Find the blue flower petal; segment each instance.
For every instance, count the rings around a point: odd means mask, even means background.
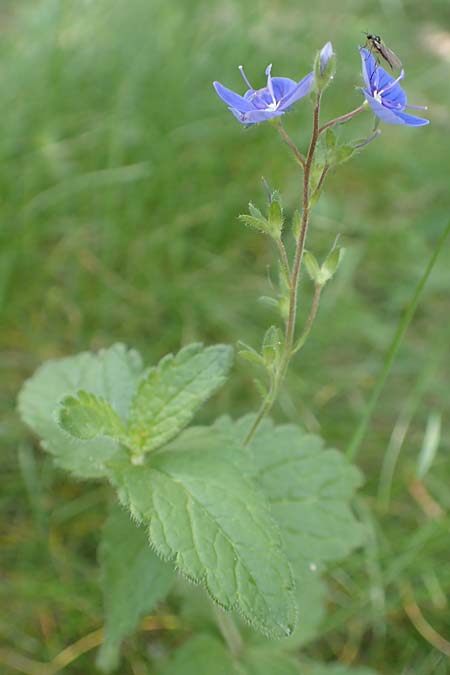
[[[216,81],[213,84],[213,85],[217,93],[222,100],[230,107],[242,112],[247,112],[253,110],[254,108],[249,101],[248,101],[243,97],[237,94]]]
[[[285,111],[277,110],[252,110],[252,111],[244,113],[240,121],[245,124],[253,124],[263,122],[276,117],[283,115]]]
[[[398,112],[395,112],[391,109],[385,106],[369,94],[369,91],[363,90],[367,100],[374,113],[383,121],[393,124],[405,124],[398,116]]]
[[[362,71],[365,85],[367,90],[373,93],[374,87],[374,73],[377,69],[377,64],[373,56],[368,50],[363,48],[359,48],[360,53],[362,62]]]
[[[273,77],[272,82],[273,88],[276,100],[278,101],[289,94],[297,86],[297,82],[293,79],[282,77]]]
[[[429,124],[430,122],[429,120],[415,116],[402,112],[397,112],[396,115],[403,120],[403,124],[410,126],[423,126]]]
[[[242,113],[234,108],[230,107],[229,108],[230,111],[238,121],[243,124],[247,124],[246,123],[243,119],[245,113]]]
[[[405,107],[407,99],[406,95],[399,83],[399,80],[403,79],[404,73],[403,69],[399,78],[394,78],[386,72],[383,68],[378,67],[379,74],[377,87],[377,91],[381,93],[382,98],[402,107]]]
[[[375,114],[383,121],[389,123],[398,125],[421,126],[429,123],[429,121],[408,114],[398,110],[395,110],[382,104],[376,99],[370,95],[367,91],[363,89],[363,92],[370,106]]]
[[[280,100],[279,105],[279,110],[285,110],[295,103],[297,101],[309,93],[313,83],[314,75],[312,71],[300,81],[285,97]]]

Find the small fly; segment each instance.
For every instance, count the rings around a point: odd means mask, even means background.
[[[371,34],[365,33],[367,37],[367,42],[370,46],[371,51],[375,52],[378,63],[380,57],[384,59],[389,65],[393,69],[399,69],[402,67],[402,63],[395,53],[389,48],[386,45],[382,40],[380,36]]]

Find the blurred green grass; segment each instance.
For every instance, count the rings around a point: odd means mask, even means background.
[[[270,292],[266,269],[274,260],[266,242],[241,226],[236,218],[250,200],[264,203],[260,175],[282,191],[289,212],[297,206],[298,180],[292,161],[269,126],[241,129],[212,91],[214,78],[233,88],[242,87],[237,67],[242,62],[251,81],[262,85],[265,66],[273,61],[273,72],[299,79],[309,70],[315,51],[331,38],[338,55],[338,72],[324,103],[324,119],[347,111],[360,103],[358,45],[364,30],[380,33],[406,64],[405,88],[412,104],[428,104],[431,126],[417,130],[384,126],[381,138],[330,178],[313,218],[309,248],[324,255],[339,231],[348,254],[336,280],[327,288],[310,341],[294,365],[275,415],[280,420],[295,420],[324,435],[328,442],[345,449],[367,401],[400,316],[449,216],[449,138],[450,9],[447,1],[349,0],[340,3],[261,0],[253,3],[143,0],[15,0],[0,6],[2,130],[0,137],[0,332],[1,405],[3,554],[5,575],[0,601],[15,615],[0,618],[0,634],[17,652],[43,662],[101,623],[101,601],[96,584],[95,548],[104,513],[105,492],[96,485],[80,486],[64,478],[32,443],[15,413],[15,398],[22,381],[45,359],[122,340],[139,348],[149,362],[191,340],[259,343],[265,327],[276,319],[256,299]],[[373,542],[331,575],[328,633],[308,650],[312,655],[370,665],[384,673],[445,674],[446,659],[414,628],[405,613],[405,584],[410,584],[427,619],[447,640],[449,573],[446,567],[449,458],[448,318],[449,252],[448,245],[432,276],[378,408],[359,460],[367,476],[361,510],[372,509]],[[433,519],[410,493],[428,418],[440,413],[444,424],[437,458],[425,481],[426,489],[444,512]],[[236,416],[257,406],[251,367],[239,362],[230,383],[199,418],[207,420],[226,409]],[[389,442],[400,455],[387,512],[377,500],[380,470]],[[288,130],[305,144],[310,123],[307,103],[286,119]],[[341,130],[343,136],[367,134],[371,129],[368,115]],[[91,653],[74,662],[68,673],[95,672]],[[139,636],[130,651],[127,673],[142,656],[145,641]],[[311,289],[304,279],[301,311],[306,312]]]

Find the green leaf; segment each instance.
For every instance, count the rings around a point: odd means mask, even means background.
[[[98,654],[97,663],[101,669],[108,672],[118,665],[121,641],[134,631],[143,615],[154,610],[158,602],[166,596],[175,578],[175,573],[171,566],[160,559],[150,547],[145,529],[137,527],[131,520],[129,514],[115,504],[104,526],[99,550],[105,611],[105,639]]]
[[[335,450],[324,449],[322,440],[317,436],[306,432],[294,425],[274,426],[270,420],[265,420],[248,447],[251,457],[249,464],[255,473],[255,477],[271,505],[272,512],[281,529],[286,551],[294,573],[299,616],[298,626],[292,637],[282,643],[288,649],[305,643],[316,635],[324,612],[325,587],[320,579],[321,562],[344,557],[363,541],[364,528],[354,517],[349,504],[354,491],[361,483],[361,476],[358,470],[347,462],[344,456]],[[243,441],[255,417],[249,415],[235,422],[226,417],[219,418],[214,425],[230,436]]]
[[[145,464],[138,466],[123,461],[111,462],[111,480],[118,490],[120,500],[129,508],[134,518],[148,525],[150,539],[158,554],[174,563],[186,577],[205,586],[213,599],[226,610],[237,609],[249,623],[266,634],[279,637],[291,634],[296,624],[296,605],[291,570],[282,547],[279,531],[271,516],[264,498],[247,475],[249,471],[247,452],[227,434],[217,428],[189,428],[164,450],[151,455]]]
[[[264,358],[264,362],[269,366],[278,361],[281,355],[281,346],[282,340],[280,331],[277,327],[272,325],[267,330],[264,336],[262,346],[262,354]]]
[[[176,436],[190,421],[199,407],[225,382],[232,361],[233,351],[230,346],[217,345],[204,348],[201,343],[190,345],[180,350],[176,356],[170,354],[163,358],[156,367],[149,369],[140,382],[130,407],[128,435],[131,447],[144,453],[156,449]]]
[[[333,277],[339,266],[342,261],[345,254],[345,248],[336,246],[330,252],[322,265],[321,269],[322,281],[322,286]]]
[[[237,345],[240,349],[238,355],[248,361],[256,364],[261,366],[265,366],[265,361],[261,354],[260,354],[248,344],[242,341],[238,341]]]
[[[120,445],[112,439],[101,437],[88,441],[82,441],[70,436],[59,427],[56,412],[63,397],[77,392],[82,389],[105,399],[124,420],[127,416],[130,402],[143,368],[140,356],[135,350],[127,350],[122,344],[116,344],[108,349],[100,350],[97,354],[85,352],[75,356],[49,361],[40,367],[32,377],[24,383],[18,399],[18,408],[23,421],[41,438],[44,449],[53,455],[57,464],[80,478],[96,478],[106,474],[105,462],[120,451]]]
[[[300,234],[302,217],[300,212],[299,210],[295,210],[293,215],[292,218],[292,232],[295,239],[296,240],[297,240]]]
[[[269,225],[266,219],[262,219],[246,214],[242,214],[238,216],[239,220],[249,227],[265,234],[269,234]]]
[[[242,350],[238,352],[239,356],[244,359],[257,365],[265,366],[265,361],[263,357],[254,350]]]
[[[59,422],[65,431],[81,440],[88,440],[100,435],[111,437],[118,440],[126,435],[125,426],[120,418],[105,399],[82,390],[76,396],[70,395],[65,397],[61,402],[61,407],[58,414]]]
[[[281,203],[280,198],[276,199],[272,199],[269,208],[269,222],[271,234],[275,239],[279,239],[281,236],[284,220],[283,211]]]
[[[259,209],[251,202],[250,202],[248,206],[249,206],[249,211],[251,216],[260,220],[267,222],[266,218],[263,215]]]
[[[303,256],[303,261],[305,265],[307,271],[311,279],[315,282],[317,282],[320,276],[320,267],[318,262],[315,256],[309,251],[305,249]]]
[[[189,640],[179,648],[175,652],[167,665],[160,671],[160,675],[233,675],[236,673],[231,655],[223,643],[216,638],[205,634],[200,634]]]
[[[257,648],[251,647],[244,652],[241,662],[236,664],[236,675],[301,675],[297,662],[293,657],[281,652],[279,648],[269,647],[266,646]]]
[[[177,649],[170,660],[163,669],[159,671],[159,675],[301,675],[295,659],[272,648],[262,647],[250,647],[245,649],[242,654],[233,657],[223,642],[208,634],[201,634],[196,636]]]
[[[320,436],[307,433],[293,425],[275,426],[269,421],[262,425],[250,444],[257,480],[270,503],[273,515],[281,527],[288,554],[292,563],[303,561],[308,565],[343,558],[354,548],[362,543],[364,528],[355,518],[349,505],[354,492],[363,480],[357,468],[349,464],[342,454],[333,449],[326,449]]]
[[[325,133],[325,142],[327,149],[332,150],[336,147],[336,135],[332,128],[328,128]]]

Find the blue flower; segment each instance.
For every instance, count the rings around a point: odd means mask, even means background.
[[[313,82],[313,72],[310,73],[298,83],[289,78],[279,77],[271,78],[271,70],[272,66],[270,63],[265,72],[267,79],[267,86],[256,91],[250,84],[244,72],[243,67],[238,66],[242,76],[249,89],[242,96],[225,87],[217,81],[212,84],[219,96],[228,106],[232,113],[240,123],[247,125],[258,123],[283,115],[293,104],[309,93]]]
[[[417,117],[404,112],[405,108],[427,110],[422,106],[408,106],[406,95],[398,82],[404,78],[403,69],[396,80],[377,64],[372,54],[367,49],[359,48],[362,60],[362,69],[365,87],[361,89],[374,113],[383,121],[394,124],[413,126],[422,126],[428,124],[429,120]]]

